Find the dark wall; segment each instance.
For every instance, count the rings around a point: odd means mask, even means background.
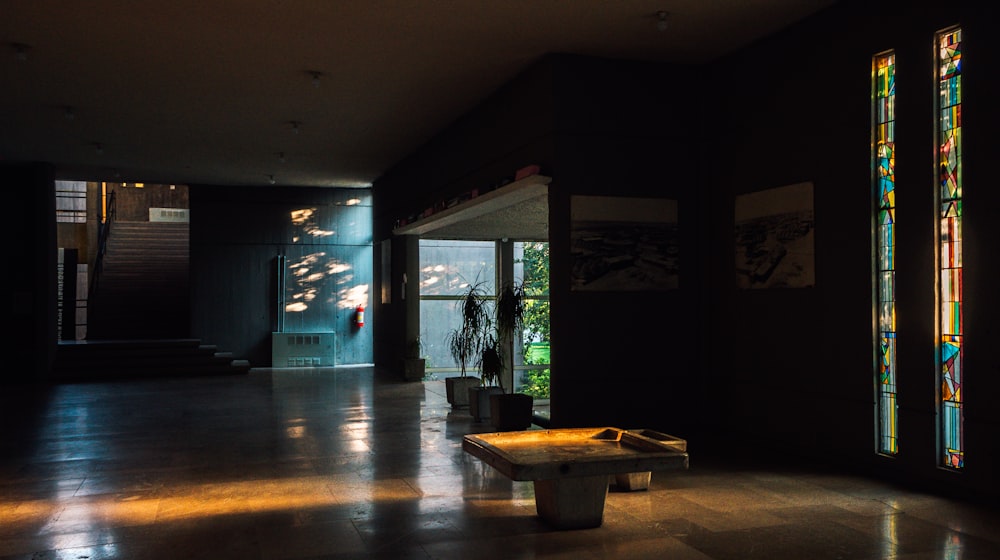
[[[1000,222],[1000,190],[993,188],[996,182],[993,177],[997,159],[998,139],[996,133],[1000,128],[1000,110],[996,98],[1000,60],[994,17],[985,13],[985,4],[975,4],[973,8],[966,7],[962,20],[967,45],[963,52],[964,136],[965,176],[963,237],[964,291],[966,303],[963,309],[966,347],[965,360],[968,390],[965,395],[966,444],[969,450],[969,473],[974,491],[985,489],[996,499],[1000,494],[1000,436],[1000,408],[996,404],[1000,398],[1000,363],[995,352],[1000,333],[996,319],[1000,314],[1000,294],[997,289],[1000,267],[997,258],[997,226]]]
[[[780,447],[798,451],[825,449],[854,461],[869,462],[873,455],[872,208],[870,136],[871,57],[891,45],[876,45],[881,35],[857,24],[868,17],[848,17],[835,10],[708,68],[707,99],[705,138],[719,149],[705,153],[707,204],[709,261],[704,275],[712,291],[704,311],[711,317],[706,335],[716,350],[700,373],[717,381],[716,390],[706,397],[718,399],[730,432],[744,441],[782,442]],[[795,289],[737,289],[734,240],[735,196],[803,182],[813,182],[815,287]]]
[[[673,65],[564,56],[556,64],[556,155],[550,188],[551,392],[551,417],[554,426],[613,425],[688,433],[696,427],[689,412],[699,391],[700,378],[691,375],[689,359],[698,343],[698,311],[696,255],[699,223],[697,212],[698,143],[693,135],[696,97],[679,85],[690,79],[692,69]],[[677,201],[681,241],[680,288],[649,291],[575,291],[571,289],[570,213],[573,195],[664,198]]]
[[[8,303],[5,307],[7,319],[5,363],[0,379],[0,384],[19,384],[46,381],[55,355],[57,332],[56,305],[57,267],[54,178],[53,169],[47,164],[0,164],[0,187],[11,194],[15,207],[3,221],[6,239],[10,240],[8,260],[12,268],[26,272],[8,277]]]
[[[298,276],[288,273],[285,282],[290,294],[302,295],[308,310],[284,313],[284,332],[336,332],[337,365],[372,363],[372,319],[369,313],[365,327],[358,329],[353,322],[355,308],[359,303],[370,307],[372,299],[371,191],[364,189],[303,188],[282,187],[256,188],[192,185],[190,189],[191,219],[190,240],[192,296],[192,335],[232,353],[237,358],[249,360],[253,367],[271,366],[271,333],[277,331],[279,307],[279,256],[285,256],[289,265],[302,264],[296,270],[306,272]]]
[[[390,237],[397,220],[472,189],[482,189],[513,177],[516,170],[526,165],[551,163],[554,103],[552,77],[552,57],[547,57],[528,68],[401,162],[394,166],[378,179],[373,190],[375,230],[376,240]]]
[[[149,221],[149,209],[154,208],[170,208],[185,209],[189,207],[188,190],[187,185],[176,185],[143,183],[109,183],[107,187],[115,192],[116,202],[116,219],[126,221]]]
[[[706,158],[710,254],[704,277],[712,289],[705,310],[712,319],[704,336],[718,347],[700,373],[714,379],[733,441],[769,445],[757,453],[783,453],[864,469],[955,491],[1000,493],[989,473],[997,470],[999,416],[987,403],[1000,396],[996,365],[989,348],[994,331],[988,318],[1000,312],[990,283],[996,273],[988,248],[988,224],[1000,218],[985,165],[997,142],[990,132],[996,129],[995,103],[986,99],[997,68],[990,33],[978,27],[989,18],[953,4],[922,10],[892,4],[843,2],[829,11],[710,67],[708,131],[719,156]],[[965,205],[964,234],[965,370],[968,390],[965,411],[969,463],[961,476],[938,469],[937,432],[936,235],[937,148],[935,142],[935,31],[960,23],[964,29],[963,112]],[[892,459],[876,455],[874,437],[873,235],[872,212],[871,104],[872,56],[889,48],[896,49],[896,217],[897,221],[896,290],[900,453]],[[734,285],[733,199],[741,194],[805,181],[814,183],[816,286],[809,289],[737,290]]]

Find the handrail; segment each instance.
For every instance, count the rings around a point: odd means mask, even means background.
[[[98,246],[91,283],[88,292],[88,298],[91,300],[96,292],[103,267],[103,263],[104,257],[107,251],[107,246],[116,214],[116,201],[115,192],[113,189],[109,194],[106,209],[105,220],[98,227]]]

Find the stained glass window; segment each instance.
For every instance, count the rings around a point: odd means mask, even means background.
[[[939,351],[940,361],[940,415],[942,463],[955,469],[964,467],[962,366],[963,358],[962,283],[962,208],[961,63],[961,29],[955,28],[939,33],[937,37],[938,63],[938,104],[939,118],[937,139],[939,148],[939,222],[940,310],[939,330],[941,338]]]
[[[877,374],[876,378],[877,394],[878,434],[877,444],[879,453],[896,454],[898,450],[896,383],[896,338],[894,285],[895,277],[895,257],[894,127],[895,115],[894,52],[875,56],[873,64],[873,100],[874,190],[876,194],[876,243],[877,249],[875,279],[877,290]]]

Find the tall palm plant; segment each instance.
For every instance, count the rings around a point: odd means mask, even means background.
[[[515,333],[523,327],[525,315],[525,294],[523,285],[516,283],[506,283],[498,296],[494,313],[496,326],[499,336],[512,339]]]
[[[459,303],[462,321],[460,326],[449,333],[446,340],[451,356],[459,364],[461,377],[466,377],[469,364],[478,367],[480,363],[484,337],[491,327],[491,320],[488,307],[488,296],[484,289],[484,282],[477,282],[469,286]]]
[[[496,335],[489,338],[492,342],[492,353],[497,355],[499,372],[503,372],[504,362],[504,354],[513,354],[513,344],[517,332],[523,328],[525,313],[525,294],[523,285],[516,283],[506,283],[498,295],[494,310],[494,320],[496,331]],[[499,351],[502,348],[506,348],[506,352]]]
[[[497,354],[501,357],[500,372],[504,371],[502,359],[506,356],[513,356],[513,344],[517,333],[522,332],[526,310],[525,293],[523,285],[515,283],[506,283],[498,294],[494,312],[494,318],[496,333],[495,339],[502,341],[495,344],[503,350]],[[501,394],[490,395],[491,422],[498,431],[519,430],[527,429],[531,425],[533,398],[529,394],[513,392],[513,385],[509,394],[501,387]]]

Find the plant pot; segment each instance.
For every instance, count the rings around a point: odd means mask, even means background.
[[[403,358],[403,379],[406,381],[418,381],[423,380],[425,373],[425,358]]]
[[[505,393],[490,395],[490,420],[496,431],[518,431],[528,429],[532,423],[533,396],[520,393]]]
[[[483,422],[490,419],[491,415],[491,399],[492,395],[503,394],[503,389],[498,386],[477,386],[468,389],[469,397],[469,410],[475,422]]]
[[[451,377],[445,378],[446,386],[446,399],[452,408],[466,408],[469,406],[468,395],[468,388],[478,386],[481,384],[479,377],[470,376],[460,377]]]

